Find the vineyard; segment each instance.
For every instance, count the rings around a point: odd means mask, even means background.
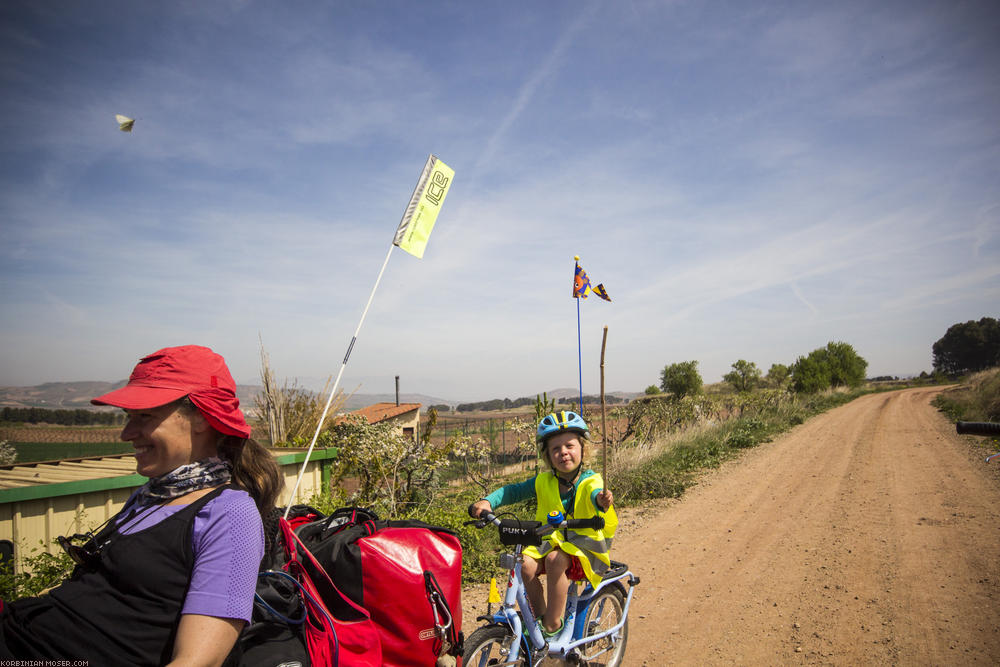
[[[118,442],[122,427],[84,427],[62,426],[11,426],[9,427],[0,427],[0,440],[6,440],[10,442],[37,443],[99,443]]]
[[[602,417],[600,404],[585,404],[582,414],[591,429],[591,440],[626,447],[645,444],[670,433],[680,431],[698,424],[723,422],[731,418],[751,417],[766,411],[773,411],[796,400],[796,395],[786,390],[766,389],[753,392],[722,394],[703,394],[677,399],[667,394],[638,398],[625,405],[609,406],[606,410],[606,439],[602,433]],[[534,447],[534,428],[537,418],[532,410],[479,412],[469,416],[446,413],[438,416],[436,425],[432,428],[431,441],[442,445],[457,434],[487,440],[492,452],[513,453],[524,440],[529,442],[528,450]],[[426,430],[428,419],[426,412],[421,418],[421,431]],[[571,409],[560,405],[557,409]]]
[[[73,426],[0,426],[0,442],[7,442],[17,453],[16,463],[26,463],[129,453],[134,449],[129,443],[122,442],[119,438],[121,428]]]

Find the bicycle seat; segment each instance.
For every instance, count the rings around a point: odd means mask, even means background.
[[[623,574],[628,570],[628,566],[626,564],[612,560],[608,571],[602,574],[602,579],[614,578]]]

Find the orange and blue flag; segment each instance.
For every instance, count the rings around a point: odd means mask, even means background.
[[[588,295],[591,288],[590,280],[583,268],[578,264],[576,264],[575,271],[573,291],[573,298],[587,298]]]
[[[606,301],[610,302],[611,300],[603,284],[600,284],[595,287],[592,286],[589,278],[583,268],[577,263],[575,269],[573,292],[573,298],[588,298],[590,291]]]

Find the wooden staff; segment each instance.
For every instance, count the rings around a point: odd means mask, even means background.
[[[600,391],[601,405],[603,453],[602,474],[604,481],[605,488],[609,488],[610,486],[607,474],[608,443],[606,425],[605,375],[604,373],[605,363],[605,355],[608,327],[605,325],[603,329],[603,333],[600,362]]]

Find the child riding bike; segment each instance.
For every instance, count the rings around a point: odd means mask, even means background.
[[[522,482],[501,487],[469,507],[469,514],[477,519],[482,512],[525,500],[534,495],[537,500],[536,520],[544,523],[550,512],[557,511],[569,518],[584,519],[599,515],[605,516],[604,530],[576,529],[557,530],[547,537],[542,547],[525,547],[522,572],[528,597],[536,616],[540,618],[544,636],[551,637],[560,632],[571,579],[587,579],[595,588],[610,565],[609,549],[617,526],[612,493],[604,487],[603,478],[592,470],[583,468],[584,446],[588,439],[589,429],[583,418],[570,410],[548,414],[538,424],[536,438],[540,455],[551,469]],[[547,574],[547,606],[539,574]]]

